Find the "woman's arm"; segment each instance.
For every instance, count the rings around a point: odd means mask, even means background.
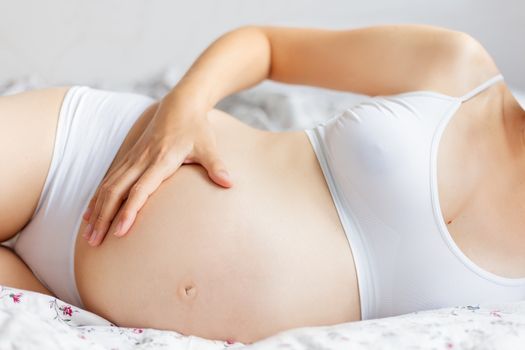
[[[233,93],[256,84],[267,78],[285,83],[309,85],[372,95],[387,95],[413,90],[435,90],[452,95],[460,95],[497,72],[497,68],[488,54],[476,40],[464,33],[426,25],[385,25],[351,30],[336,30],[297,28],[248,26],[231,31],[218,39],[201,55],[173,90],[171,94],[185,97],[211,108],[221,99]]]
[[[253,26],[242,27],[227,33],[211,44],[199,57],[180,81],[162,100],[155,116],[138,143],[127,154],[128,161],[118,165],[113,174],[108,174],[92,199],[83,219],[91,221],[85,235],[92,245],[99,245],[118,210],[119,223],[114,234],[121,236],[127,232],[150,194],[183,163],[199,163],[206,168],[211,179],[226,188],[232,185],[225,167],[216,151],[214,137],[205,115],[223,97],[256,84],[267,78],[286,83],[311,85],[372,95],[397,93],[412,90],[433,90],[452,95],[461,95],[497,72],[497,68],[479,43],[466,34],[441,28],[421,25],[386,25],[352,30],[338,30]]]

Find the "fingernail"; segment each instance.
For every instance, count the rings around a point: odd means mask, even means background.
[[[89,220],[89,215],[91,214],[92,210],[92,208],[88,207],[84,214],[83,215],[83,219],[85,220]]]
[[[91,230],[92,226],[92,224],[88,224],[85,229],[82,236],[83,236],[83,238],[87,239]]]
[[[95,241],[98,233],[97,230],[94,230],[89,240],[89,242],[92,246]]]
[[[120,231],[121,231],[123,225],[122,224],[122,220],[120,220],[117,226],[115,232],[114,230],[114,235],[118,237],[120,237],[122,235]]]

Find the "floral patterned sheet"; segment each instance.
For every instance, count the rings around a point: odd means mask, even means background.
[[[176,349],[211,349],[240,348],[248,350],[261,349],[279,349],[298,350],[317,349],[321,350],[338,349],[478,349],[482,350],[497,349],[525,349],[525,302],[490,305],[469,305],[414,313],[393,317],[327,326],[298,328],[285,331],[251,344],[244,344],[237,342],[210,340],[194,336],[185,336],[176,332],[137,328],[121,328],[94,314],[70,305],[54,297],[29,291],[0,286],[0,349]]]

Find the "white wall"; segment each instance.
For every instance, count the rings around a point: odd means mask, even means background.
[[[185,70],[195,57],[215,38],[225,31],[243,24],[274,24],[342,28],[347,28],[384,23],[417,22],[444,26],[468,32],[482,42],[491,53],[511,85],[525,90],[525,0],[441,0],[432,2],[425,0],[372,0],[360,1],[338,0],[215,0],[172,1],[166,0],[93,0],[89,1],[57,0],[0,0],[0,81],[36,74],[49,84],[58,83],[92,84],[98,81],[116,87],[151,76],[174,64]]]

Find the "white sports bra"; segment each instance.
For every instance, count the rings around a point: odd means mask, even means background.
[[[327,182],[352,251],[356,267],[361,304],[361,318],[367,319],[391,316],[420,310],[459,305],[473,305],[490,302],[516,301],[525,299],[525,278],[505,278],[484,270],[471,261],[457,246],[448,231],[441,213],[437,185],[437,154],[440,138],[446,126],[463,102],[503,79],[502,75],[497,75],[461,97],[454,97],[431,91],[417,91],[387,96],[375,96],[346,110],[312,129],[305,130],[312,144]]]

